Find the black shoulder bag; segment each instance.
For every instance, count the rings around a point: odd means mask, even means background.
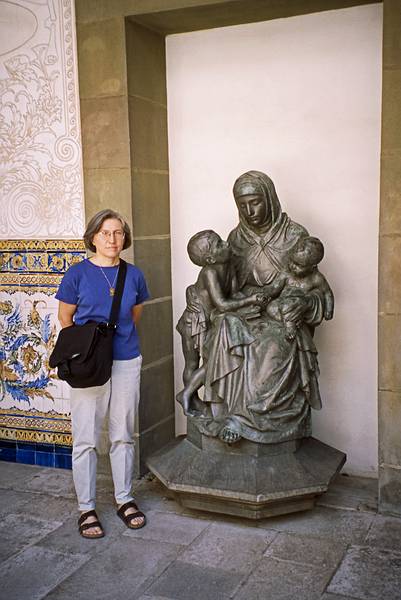
[[[54,348],[49,359],[50,368],[57,368],[58,377],[66,382],[73,388],[85,388],[102,385],[110,379],[113,359],[113,339],[124,287],[127,265],[121,258],[116,285],[116,291],[114,296],[108,323],[90,321],[82,325],[72,325],[62,329],[59,334]]]

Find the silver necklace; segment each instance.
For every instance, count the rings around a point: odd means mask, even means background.
[[[100,265],[99,266],[99,267],[107,282],[109,286],[109,294],[111,297],[115,295],[115,286],[116,280],[118,273],[118,269],[117,269],[112,285],[110,282],[108,278]]]

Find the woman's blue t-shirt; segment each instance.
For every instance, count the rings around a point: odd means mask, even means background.
[[[56,295],[57,299],[65,303],[77,305],[77,309],[74,315],[74,321],[78,326],[88,321],[107,322],[109,318],[113,299],[109,294],[110,287],[108,280],[112,284],[115,280],[118,266],[110,267],[102,267],[105,277],[100,267],[95,265],[90,260],[86,259],[81,262],[71,266],[65,274]],[[140,352],[138,335],[133,321],[132,310],[133,306],[141,304],[150,297],[142,270],[131,264],[127,264],[127,272],[119,315],[113,341],[113,359],[118,360],[128,360],[139,356]]]

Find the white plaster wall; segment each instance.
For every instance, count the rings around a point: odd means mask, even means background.
[[[171,202],[174,318],[176,323],[185,306],[184,289],[195,280],[198,270],[187,258],[186,243],[190,236],[201,229],[212,228],[225,237],[238,221],[231,190],[234,179],[249,168],[264,171],[274,180],[283,208],[291,217],[323,240],[327,252],[321,268],[331,283],[336,297],[335,319],[322,324],[316,335],[321,371],[320,383],[324,407],[320,413],[314,411],[314,436],[348,453],[346,471],[355,474],[374,474],[377,469],[377,279],[381,82],[381,47],[382,7],[377,4],[234,27],[169,36],[167,40],[167,71]],[[181,388],[182,357],[179,334],[175,333],[176,390]],[[185,419],[177,406],[177,432],[185,432]]]

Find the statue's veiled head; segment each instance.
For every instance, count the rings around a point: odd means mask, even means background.
[[[234,183],[233,193],[239,212],[240,221],[251,229],[258,232],[262,232],[267,230],[271,227],[280,219],[281,213],[281,207],[272,180],[264,173],[257,171],[249,171],[240,176]]]

